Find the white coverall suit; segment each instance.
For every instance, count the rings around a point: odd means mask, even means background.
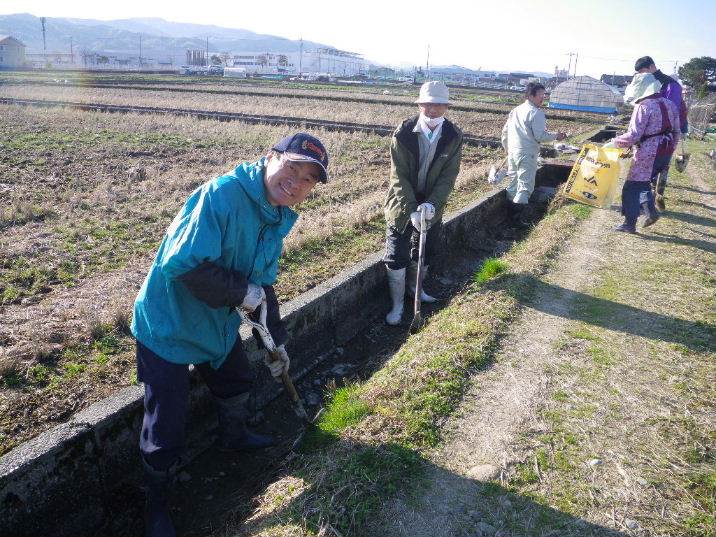
[[[509,199],[518,204],[527,204],[530,196],[534,190],[537,167],[537,158],[540,153],[540,143],[556,140],[556,134],[546,131],[546,117],[543,111],[528,100],[526,101],[512,110],[502,130],[501,142],[503,147],[508,153],[508,175],[510,182],[506,189]]]

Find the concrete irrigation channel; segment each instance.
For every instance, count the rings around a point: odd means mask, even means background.
[[[142,419],[142,386],[132,386],[78,413],[68,421],[15,448],[0,458],[0,534],[16,537],[99,535],[129,536],[141,533],[141,494],[137,442]],[[380,253],[376,253],[281,307],[281,313],[289,329],[293,376],[311,411],[319,409],[324,388],[348,378],[366,378],[400,347],[408,336],[408,307],[401,327],[387,327],[382,321],[387,305],[386,279]],[[182,535],[205,535],[222,526],[230,516],[241,518],[247,514],[233,512],[238,504],[250,506],[250,500],[276,468],[289,456],[291,444],[300,428],[279,388],[262,365],[262,355],[250,333],[241,333],[257,376],[254,398],[258,429],[278,435],[281,444],[260,454],[221,455],[212,446],[216,418],[207,389],[193,379],[186,465],[180,476],[182,492],[177,498],[176,523]],[[458,292],[472,276],[481,258],[506,252],[521,235],[510,227],[504,190],[486,195],[444,220],[444,256],[433,283],[444,300]],[[538,173],[534,200],[540,208],[567,177],[572,166],[570,161],[548,160]],[[441,308],[439,304],[426,312]]]

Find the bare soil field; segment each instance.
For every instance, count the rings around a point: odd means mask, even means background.
[[[134,105],[266,115],[276,115],[371,124],[396,125],[418,110],[408,102],[392,104],[376,103],[360,103],[337,101],[310,100],[305,98],[270,96],[264,94],[248,95],[228,95],[209,93],[192,93],[163,90],[151,91],[144,89],[95,88],[31,85],[7,85],[0,87],[0,97],[65,101],[77,103],[98,103],[120,105]],[[449,111],[449,117],[467,133],[480,137],[499,138],[509,107],[498,107],[494,112],[455,110]],[[574,116],[566,115],[548,120],[548,127],[552,130],[561,130],[573,135],[584,133],[594,128],[594,119],[585,117],[583,122],[575,121]]]
[[[95,80],[65,79],[33,80],[16,80],[4,78],[0,73],[0,83],[23,86],[28,85],[50,87],[74,87],[114,89],[131,89],[147,91],[173,91],[179,93],[195,93],[227,95],[240,95],[338,101],[379,104],[391,104],[415,108],[416,90],[410,87],[393,87],[379,91],[368,92],[359,90],[353,91],[342,90],[289,88],[283,84],[274,86],[234,85],[207,82],[175,84],[157,80],[148,80],[141,83],[116,81],[109,83]],[[482,113],[481,112],[506,114],[515,106],[524,100],[523,95],[512,93],[503,99],[488,95],[457,90],[452,89],[451,94],[452,110],[456,111]],[[545,109],[547,118],[579,120],[586,122],[604,123],[605,119],[603,114],[591,113],[557,109]]]
[[[290,129],[150,115],[123,115],[4,106],[0,107],[0,387],[0,454],[119,388],[134,382],[133,348],[128,328],[132,303],[165,229],[190,191],[211,178],[229,171],[241,162],[258,158]],[[317,131],[332,156],[330,185],[320,186],[298,209],[302,216],[288,238],[277,288],[282,301],[292,298],[381,247],[383,238],[382,203],[389,173],[388,138],[369,135]],[[489,190],[483,175],[500,153],[484,148],[465,148],[462,170],[449,203],[453,210]]]
[[[155,86],[209,89],[213,88],[245,90],[268,93],[284,92],[288,95],[300,93],[315,95],[329,95],[347,97],[351,95],[379,99],[401,98],[412,103],[418,95],[419,85],[373,84],[369,85],[355,84],[337,84],[302,81],[277,81],[261,79],[245,79],[214,77],[183,76],[172,74],[104,73],[57,72],[53,73],[26,72],[2,72],[0,76],[0,82],[18,83],[107,84],[128,84],[140,86]],[[451,95],[454,100],[467,103],[519,104],[522,100],[521,93],[494,90],[459,88],[451,88]]]

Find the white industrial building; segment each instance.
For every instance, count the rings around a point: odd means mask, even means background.
[[[14,68],[24,66],[26,61],[25,52],[26,45],[14,37],[7,35],[0,36],[0,69],[5,68]]]
[[[331,48],[320,48],[315,50],[290,53],[258,53],[254,52],[240,53],[234,53],[227,62],[228,66],[245,68],[248,74],[288,74],[292,75],[325,73],[335,76],[352,76],[366,72],[366,63],[360,55],[353,53]]]

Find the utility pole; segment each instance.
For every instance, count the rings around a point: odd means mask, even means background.
[[[576,79],[578,56],[579,56],[577,52],[575,60],[574,72],[574,76]]]
[[[302,75],[302,63],[303,45],[303,41],[301,37],[300,39],[300,46],[299,65],[299,77],[303,76]]]
[[[139,70],[141,70],[142,66],[142,37],[140,33],[139,38]]]
[[[208,40],[209,38],[207,35],[206,40],[206,66],[210,65],[209,64],[209,44]]]
[[[74,66],[74,60],[73,43],[73,39],[74,38],[70,37],[70,48],[71,58],[71,62]]]
[[[566,54],[569,56],[569,63],[567,71],[567,78],[569,78],[571,71],[571,67],[572,57],[576,55],[576,54],[571,52]]]
[[[429,62],[430,50],[430,46],[428,43],[427,48],[426,68],[426,75],[425,73],[426,79],[426,80],[430,78],[429,73]]]
[[[47,50],[46,47],[46,19],[45,17],[41,17],[41,21],[43,40],[43,50],[46,55]]]

